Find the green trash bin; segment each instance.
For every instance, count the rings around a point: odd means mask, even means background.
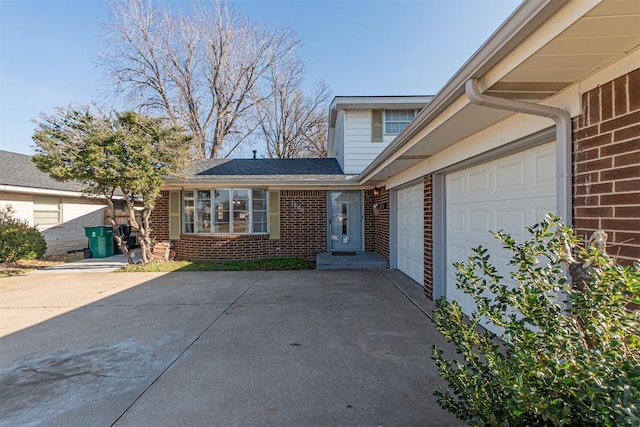
[[[91,252],[93,258],[102,258],[109,257],[114,255],[114,251],[113,228],[110,226],[100,226],[96,227],[85,227],[85,234],[89,242],[89,249]]]

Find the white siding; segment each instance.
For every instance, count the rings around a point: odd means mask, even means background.
[[[335,125],[334,144],[334,155],[343,171],[345,171],[345,162],[344,147],[345,143],[344,139],[345,131],[344,133],[345,123],[345,111],[338,111]]]
[[[14,218],[27,222],[32,225],[33,223],[33,196],[20,194],[0,192],[0,208],[4,208],[7,205],[11,205],[14,211]]]
[[[344,161],[344,172],[348,174],[357,174],[363,171],[382,151],[395,137],[395,135],[384,135],[384,142],[371,142],[371,110],[346,110],[344,146],[345,146]]]
[[[62,254],[72,250],[79,250],[87,247],[87,239],[84,233],[84,227],[104,225],[104,212],[106,205],[104,201],[70,197],[62,197],[62,224],[56,226],[42,227],[41,231],[47,242],[47,254]],[[33,195],[27,195],[15,193],[0,193],[0,207],[9,204],[14,208],[16,218],[26,220],[29,224],[33,224]]]

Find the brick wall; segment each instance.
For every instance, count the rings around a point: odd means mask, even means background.
[[[424,239],[424,292],[428,299],[433,299],[433,183],[432,174],[429,174],[424,177]]]
[[[363,213],[364,227],[364,251],[371,252],[375,251],[376,245],[376,221],[377,219],[374,213],[373,204],[377,202],[372,189],[370,190],[365,190],[363,199],[364,199]]]
[[[155,207],[151,214],[150,220],[151,234],[156,241],[164,241],[169,240],[169,191],[162,191],[159,198],[156,201]]]
[[[573,225],[578,235],[588,238],[594,230],[601,228],[608,233],[608,253],[617,257],[623,264],[640,257],[640,68],[630,73],[582,94],[582,114],[574,120],[573,151],[574,168],[573,203]]]
[[[323,190],[284,190],[280,192],[281,238],[275,247],[280,247],[281,256],[287,256],[312,257],[319,253],[326,252],[327,220],[327,192]]]
[[[270,257],[292,257],[313,258],[316,254],[326,252],[326,190],[282,190],[280,194],[280,213],[281,239],[271,241],[267,235],[196,235],[182,234],[180,240],[173,242],[172,247],[176,252],[176,256],[181,259],[208,260],[258,259]],[[158,241],[168,240],[169,236],[168,191],[163,191],[152,216],[153,237]]]
[[[383,187],[380,191],[379,195],[375,198],[375,203],[384,204],[384,209],[377,209],[377,216],[374,216],[374,226],[375,246],[373,249],[376,253],[384,258],[388,262],[390,261],[389,250],[389,235],[390,219],[389,215],[390,209],[390,204],[389,191]]]

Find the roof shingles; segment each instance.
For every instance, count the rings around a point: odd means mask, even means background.
[[[39,170],[31,160],[31,156],[27,155],[0,150],[0,185],[4,185],[42,189],[81,192],[81,184],[74,182],[60,182],[53,179],[46,173]]]
[[[296,158],[294,159],[207,159],[196,162],[187,175],[191,177],[214,176],[271,176],[294,175],[344,175],[336,159],[330,158]]]

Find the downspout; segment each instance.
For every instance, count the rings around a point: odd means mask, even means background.
[[[567,225],[572,225],[572,207],[571,200],[572,196],[571,189],[572,182],[571,167],[571,117],[569,113],[559,108],[485,95],[478,88],[477,79],[469,79],[465,85],[465,91],[469,100],[474,104],[491,108],[545,117],[554,120],[556,128],[556,199],[557,213]]]

